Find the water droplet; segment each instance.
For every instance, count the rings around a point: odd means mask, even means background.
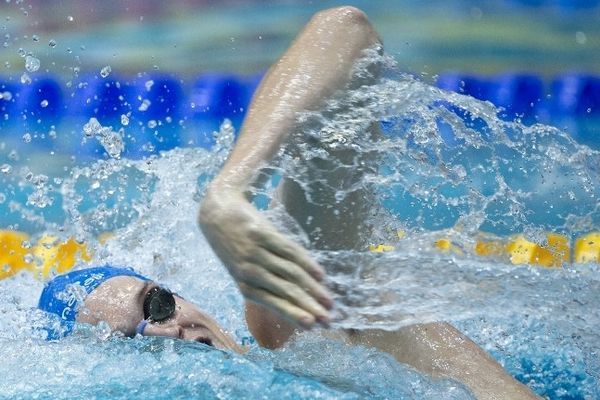
[[[55,129],[53,128],[52,127],[48,133],[49,138],[54,139],[56,139],[57,135],[57,133]]]
[[[11,173],[13,168],[12,167],[10,164],[2,164],[4,165],[0,166],[0,172],[1,172],[6,175],[10,174]]]
[[[91,137],[95,136],[108,154],[114,158],[119,158],[124,148],[123,137],[124,132],[122,128],[118,132],[114,132],[111,127],[104,127],[94,118],[90,118],[89,122],[83,126],[83,130],[86,137]]]
[[[52,39],[51,39],[48,44],[51,48],[55,48],[57,44],[56,40]]]
[[[143,151],[152,152],[156,151],[155,150],[155,146],[150,142],[147,142],[141,147]]]
[[[151,104],[150,100],[144,99],[138,109],[138,110],[143,112],[148,110],[148,109]]]
[[[129,118],[126,114],[122,114],[121,117],[121,123],[123,126],[127,126],[129,123]]]
[[[110,74],[112,70],[110,66],[106,65],[108,66],[103,67],[100,71],[100,75],[104,78],[108,77]]]
[[[148,125],[147,123],[148,128],[153,129],[157,126],[157,121],[155,120],[152,120],[148,121]]]
[[[45,99],[41,101],[40,104],[40,105],[42,108],[46,108],[48,105],[49,104],[47,100],[46,101]]]
[[[27,71],[32,72],[39,70],[40,66],[40,60],[30,55],[29,54],[26,58],[25,66],[27,70]]]
[[[7,91],[3,92],[0,92],[0,100],[10,101],[12,98],[12,93]]]
[[[18,53],[21,57],[25,57],[27,55],[26,51],[22,48],[20,48],[18,49]]]
[[[73,16],[69,15],[67,18],[67,19],[69,22],[73,22],[74,20]]]
[[[22,137],[23,141],[26,143],[30,143],[32,138],[30,133],[25,133]]]
[[[37,35],[32,35],[32,40],[35,42],[39,42],[39,36]]]
[[[26,240],[24,240],[23,242],[22,240],[21,247],[27,249],[31,248],[31,242],[30,242]]]
[[[154,85],[154,81],[153,80],[149,80],[145,82],[145,87],[146,91],[150,91],[153,85]]]
[[[28,253],[24,255],[23,259],[25,263],[29,264],[33,262],[34,260],[34,258],[32,254],[30,253]]]
[[[20,80],[22,84],[26,84],[27,85],[31,83],[31,79],[27,73],[23,73],[21,76]]]
[[[96,118],[90,118],[90,119],[87,124],[84,125],[83,128],[84,135],[87,137],[93,137],[102,127]]]

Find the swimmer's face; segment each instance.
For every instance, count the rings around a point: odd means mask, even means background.
[[[86,298],[84,310],[79,311],[77,321],[94,325],[104,320],[114,330],[119,331],[128,336],[134,336],[137,326],[144,317],[144,302],[152,290],[156,290],[158,286],[155,282],[142,280],[128,276],[119,276],[110,279],[103,283]],[[142,333],[146,336],[163,336],[202,342],[220,349],[231,349],[239,352],[241,349],[229,335],[220,328],[216,321],[193,304],[174,294],[175,302],[175,309],[172,315],[159,322],[149,322]]]

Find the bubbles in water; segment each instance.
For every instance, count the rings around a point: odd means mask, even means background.
[[[3,91],[5,92],[0,92],[0,100],[10,101],[12,98],[12,93],[8,91]]]
[[[109,76],[112,71],[111,67],[108,65],[107,65],[100,70],[100,74],[102,78],[105,78]]]
[[[25,133],[22,138],[25,143],[30,143],[32,139],[32,137],[30,133]]]
[[[121,123],[123,126],[127,126],[129,123],[129,119],[128,115],[124,114],[122,114],[120,120],[121,118]]]
[[[35,72],[39,70],[40,66],[40,60],[33,56],[29,55],[27,57],[26,55],[25,67],[28,72]]]
[[[50,46],[48,47],[55,48],[57,45],[57,43],[55,39],[50,39],[48,45]]]
[[[32,35],[32,40],[35,42],[39,42],[39,36],[37,35]]]
[[[46,108],[48,105],[49,104],[47,100],[45,99],[41,101],[40,104],[40,105],[42,108]]]
[[[150,91],[153,85],[154,85],[154,81],[153,80],[149,80],[145,82],[145,87],[146,91]]]
[[[156,127],[158,124],[156,120],[149,120],[147,124],[148,128],[152,129],[156,128]]]

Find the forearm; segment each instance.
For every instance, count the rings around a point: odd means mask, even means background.
[[[409,365],[420,371],[436,377],[453,379],[463,383],[473,392],[478,399],[534,399],[538,398],[524,385],[514,379],[489,355],[467,337],[452,326],[446,323],[431,323],[412,325],[393,332],[377,330],[353,331],[348,334],[353,344],[360,344],[375,347],[394,356],[399,361]]]
[[[298,113],[304,111],[317,109],[337,90],[343,88],[349,81],[355,61],[362,56],[365,49],[379,46],[379,39],[363,13],[352,7],[342,7],[331,10],[326,10],[315,15],[286,52],[271,68],[259,86],[252,100],[237,143],[226,164],[212,185],[212,189],[229,192],[246,190],[256,177],[257,171],[273,158],[289,135],[294,130]]]

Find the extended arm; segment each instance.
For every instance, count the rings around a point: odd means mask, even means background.
[[[257,179],[257,172],[271,160],[295,128],[297,114],[302,111],[318,109],[328,97],[348,83],[354,63],[362,55],[364,50],[379,45],[378,37],[362,12],[352,7],[341,7],[316,14],[279,61],[272,66],[254,96],[237,143],[225,166],[209,187],[200,211],[199,223],[208,241],[236,280],[245,298],[263,305],[286,319],[303,327],[311,327],[316,321],[327,324],[329,318],[327,309],[331,307],[330,296],[319,282],[323,275],[323,269],[311,259],[305,250],[281,234],[249,203],[244,194]]]

